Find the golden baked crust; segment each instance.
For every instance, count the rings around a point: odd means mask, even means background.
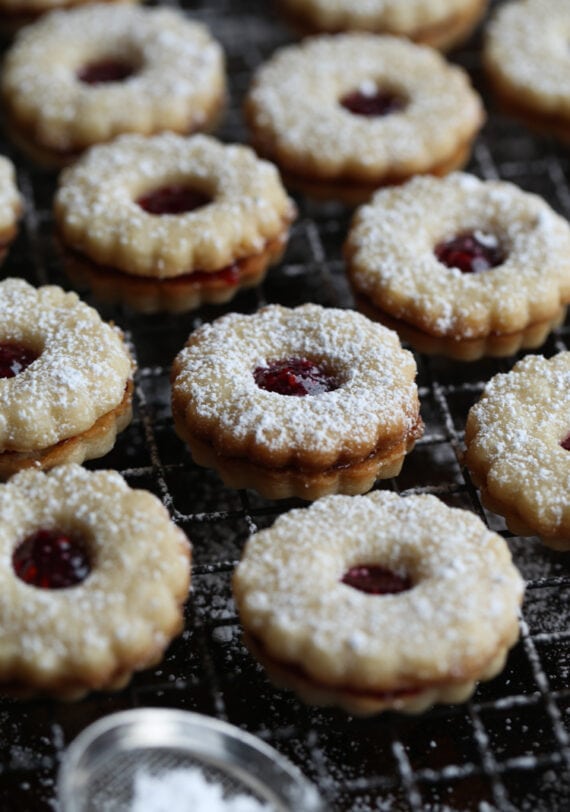
[[[23,202],[16,185],[15,178],[15,170],[11,161],[4,156],[0,156],[0,261],[4,258],[9,244],[17,234],[17,224],[23,209]]]
[[[11,460],[20,459],[24,468],[34,459],[37,466],[51,447],[90,431],[100,419],[107,416],[105,424],[113,437],[116,430],[125,426],[130,416],[131,382],[134,364],[119,330],[103,322],[96,311],[79,300],[75,293],[66,293],[57,286],[44,286],[36,289],[20,279],[7,279],[0,283],[0,310],[2,317],[0,328],[0,342],[16,343],[38,354],[36,360],[13,377],[0,378],[0,455],[7,453]],[[60,450],[73,448],[73,444],[59,446]]]
[[[483,107],[464,70],[446,63],[437,51],[396,37],[354,33],[310,38],[299,44],[282,48],[257,71],[245,103],[245,113],[255,146],[261,154],[275,161],[283,172],[312,183],[323,182],[323,191],[334,191],[334,185],[360,186],[366,191],[397,179],[401,181],[413,174],[438,171],[449,162],[456,169],[458,156],[463,159],[483,120]],[[375,93],[378,89],[394,94],[403,100],[404,108],[383,116],[356,115],[341,105],[341,99],[356,91]]]
[[[468,36],[484,13],[488,4],[487,0],[446,0],[434,2],[423,0],[374,0],[366,2],[359,0],[279,0],[280,8],[293,25],[303,34],[325,32],[334,33],[352,30],[357,30],[405,36],[417,42],[448,50],[458,44]]]
[[[401,497],[389,491],[376,491],[363,497],[330,496],[279,517],[273,526],[249,538],[233,579],[234,596],[245,632],[273,673],[311,703],[338,704],[353,713],[368,714],[391,708],[415,713],[438,701],[462,701],[473,691],[476,680],[492,678],[503,665],[507,651],[518,638],[518,612],[524,585],[512,562],[508,547],[500,536],[489,531],[477,516],[467,511],[449,508],[432,495]],[[411,579],[411,588],[396,594],[368,594],[341,581],[351,567],[379,565]]]
[[[166,8],[150,9],[124,5],[95,4],[68,11],[50,13],[21,32],[6,55],[1,81],[1,90],[9,124],[21,137],[23,143],[29,141],[56,159],[74,158],[76,153],[95,143],[107,141],[123,132],[139,132],[147,135],[167,130],[185,133],[209,128],[217,118],[225,97],[224,59],[221,49],[203,26],[187,19],[181,14]],[[91,84],[80,81],[77,73],[88,65],[106,60],[126,60],[135,72],[125,80]]]
[[[134,672],[159,662],[169,641],[182,630],[182,607],[190,582],[190,548],[184,533],[172,523],[164,506],[149,492],[131,489],[115,471],[90,472],[76,465],[62,465],[47,474],[35,471],[22,472],[0,487],[0,547],[3,564],[0,568],[0,691],[19,696],[48,695],[63,699],[77,699],[90,690],[115,690],[126,684]],[[50,589],[33,586],[18,578],[11,563],[14,551],[25,538],[40,530],[56,530],[83,541],[89,553],[91,572],[83,582],[67,588]]]
[[[232,313],[196,330],[174,361],[172,372],[172,407],[176,430],[197,454],[196,462],[214,466],[233,487],[255,487],[270,499],[294,495],[309,499],[340,490],[351,493],[369,489],[378,476],[391,476],[398,472],[404,456],[422,432],[415,376],[417,371],[412,355],[401,348],[396,334],[352,311],[322,308],[308,303],[292,310],[278,305],[267,306],[251,316]],[[322,365],[338,382],[338,388],[316,395],[294,397],[263,389],[255,382],[254,371],[274,361],[302,357]]]
[[[482,502],[493,511],[504,516],[510,529],[518,535],[538,535],[546,545],[561,550],[570,550],[570,510],[567,497],[570,484],[570,452],[560,444],[570,435],[570,397],[568,383],[570,376],[570,352],[562,352],[548,360],[541,356],[529,355],[517,363],[510,372],[494,376],[487,385],[481,398],[469,411],[465,433],[466,452],[463,459],[481,493]]]
[[[483,54],[483,62],[490,84],[507,112],[521,118],[532,127],[549,132],[564,140],[570,139],[570,91],[561,78],[567,67],[567,45],[570,34],[570,9],[567,4],[558,0],[523,0],[502,4],[497,10],[486,31]]]
[[[216,272],[237,261],[263,252],[269,240],[285,237],[296,210],[282,186],[276,167],[259,159],[250,148],[239,145],[226,145],[208,136],[201,135],[185,138],[171,132],[150,138],[127,134],[110,143],[93,147],[77,162],[62,173],[54,204],[54,213],[60,238],[64,244],[98,264],[115,268],[128,274],[157,279],[172,278],[197,271]],[[175,215],[155,215],[144,210],[136,201],[147,193],[168,185],[187,186],[206,195],[212,201],[192,211]]]
[[[462,341],[467,354],[477,358],[482,353],[501,354],[513,347],[534,346],[538,335],[547,336],[543,329],[560,321],[563,305],[570,301],[570,227],[544,200],[503,181],[483,181],[464,173],[455,173],[443,179],[415,178],[400,187],[378,191],[370,203],[356,212],[345,246],[348,277],[361,300],[368,300],[373,307],[430,338],[450,340],[436,343],[436,351],[461,350]],[[463,233],[481,233],[483,239],[493,239],[502,247],[505,257],[499,265],[479,273],[464,273],[457,267],[448,267],[436,258],[435,249],[438,244]],[[514,344],[509,340],[501,347],[501,337],[516,337]]]

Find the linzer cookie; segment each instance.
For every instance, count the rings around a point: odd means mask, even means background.
[[[296,496],[310,501],[329,493],[359,493],[369,490],[377,479],[397,476],[405,455],[423,432],[415,381],[416,367],[412,354],[402,349],[395,333],[369,321],[358,313],[308,304],[292,309],[272,304],[253,315],[230,314],[197,329],[174,361],[172,373],[172,409],[177,432],[189,446],[196,463],[216,469],[229,487],[252,487],[269,499]]]
[[[199,135],[189,138],[167,133],[150,138],[136,135],[121,136],[112,143],[94,147],[63,172],[55,199],[55,217],[67,271],[78,284],[87,283],[101,299],[124,301],[137,310],[183,312],[203,304],[227,302],[240,289],[260,283],[269,265],[281,258],[296,209],[285,192],[275,166],[257,158],[254,152],[245,146],[223,144],[210,137]]]
[[[55,286],[44,286],[36,289],[20,279],[7,279],[0,283],[0,469],[0,478],[6,478],[22,468],[50,468],[65,462],[80,462],[105,455],[114,445],[116,434],[128,425],[132,416],[133,362],[120,331],[101,320],[97,312],[78,299],[77,295]]]
[[[337,198],[349,203],[362,202],[379,186],[401,183],[415,173],[443,175],[465,164],[484,116],[481,101],[471,86],[468,76],[460,67],[449,65],[437,51],[396,37],[354,33],[345,35],[313,37],[300,44],[282,48],[256,73],[245,103],[245,112],[254,144],[259,153],[277,163],[287,184],[318,197]]]
[[[358,306],[367,314],[393,327],[419,351],[439,353],[466,361],[486,356],[507,356],[520,349],[539,346],[563,318],[570,295],[570,228],[566,220],[555,213],[543,199],[502,181],[483,181],[465,173],[455,173],[443,179],[424,177],[414,179],[400,187],[378,191],[370,203],[356,212],[345,246],[349,278],[356,294]]]
[[[18,191],[15,181],[15,172],[13,164],[5,156],[0,156],[0,262],[5,256],[9,245],[16,235],[18,221],[23,209],[22,199]]]
[[[407,37],[417,42],[444,49],[456,46],[468,36],[484,13],[487,6],[487,0],[383,0],[279,0],[279,5],[286,18],[303,34],[324,32],[333,33],[354,30],[393,34]]]
[[[570,5],[559,0],[521,0],[500,5],[486,30],[483,55],[483,63],[492,89],[504,111],[521,119],[532,128],[551,134],[566,141],[570,141],[570,90],[567,82],[561,80],[568,70],[568,43],[570,35]]]
[[[293,689],[308,703],[338,705],[351,713],[366,715],[390,709],[416,713],[437,702],[462,702],[471,695],[477,681],[490,679],[502,669],[508,652],[518,638],[518,612],[524,588],[503,538],[489,531],[478,517],[467,511],[449,508],[432,495],[402,497],[387,491],[375,491],[363,497],[332,496],[280,516],[272,527],[249,538],[233,579],[233,591],[248,646],[278,684]]]
[[[570,511],[568,507],[568,493],[570,484],[570,352],[562,352],[550,359],[535,355],[529,355],[517,363],[509,373],[498,374],[488,383],[480,400],[470,409],[465,434],[466,451],[464,461],[481,493],[482,502],[491,510],[505,517],[509,530],[518,535],[538,535],[546,545],[559,550],[570,550]]]
[[[185,534],[172,523],[165,508],[154,495],[142,490],[132,490],[118,473],[111,471],[90,472],[77,465],[62,465],[48,473],[25,470],[0,487],[0,692],[17,696],[47,695],[62,699],[76,699],[93,690],[115,690],[125,686],[134,672],[158,663],[171,639],[183,629],[182,605],[188,593],[190,577],[190,549]]]
[[[225,99],[224,61],[222,51],[205,27],[170,9],[97,4],[50,14],[22,31],[6,55],[0,86],[10,132],[18,144],[41,162],[59,165],[68,163],[91,144],[109,141],[121,133],[134,132],[149,135],[168,130],[183,133],[210,129],[216,122]]]

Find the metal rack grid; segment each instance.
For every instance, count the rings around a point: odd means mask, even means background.
[[[116,320],[126,331],[138,359],[135,420],[108,456],[89,465],[119,469],[131,485],[156,492],[192,540],[194,548],[193,591],[188,604],[186,630],[170,648],[162,665],[136,676],[128,688],[117,694],[93,695],[78,703],[0,701],[0,812],[56,809],[54,777],[65,746],[90,722],[113,711],[139,706],[165,706],[194,710],[228,720],[264,738],[298,765],[319,787],[331,810],[411,812],[455,810],[553,812],[570,808],[570,584],[568,559],[541,546],[536,539],[512,538],[499,518],[485,511],[458,460],[466,414],[493,373],[509,370],[516,358],[465,363],[417,355],[425,435],[408,458],[398,479],[381,485],[404,493],[433,492],[450,504],[474,510],[505,537],[528,584],[521,625],[522,636],[500,677],[479,687],[471,701],[461,706],[440,706],[420,716],[385,715],[370,719],[350,718],[339,711],[304,706],[290,694],[273,688],[242,644],[230,588],[231,574],[247,536],[298,502],[270,502],[253,493],[224,489],[215,473],[197,468],[173,430],[169,406],[168,365],[194,327],[232,309],[251,312],[269,301],[294,306],[307,300],[344,308],[352,305],[340,251],[351,213],[336,204],[316,204],[299,199],[299,212],[285,258],[258,290],[243,292],[229,305],[180,316],[141,316],[120,308],[97,305],[104,318]],[[484,178],[505,178],[542,195],[561,213],[570,217],[569,157],[566,151],[547,139],[538,138],[491,108],[488,122],[476,145],[469,169]],[[182,3],[194,17],[208,24],[227,49],[232,103],[220,134],[225,141],[246,141],[239,105],[254,68],[292,35],[275,17],[273,5],[262,0],[208,0]],[[18,163],[20,186],[28,202],[21,233],[2,269],[3,276],[22,276],[36,284],[55,283],[69,288],[53,246],[51,206],[55,177],[33,169],[2,140],[1,149]],[[479,65],[479,35],[451,57],[466,67],[481,91],[485,92]],[[548,339],[542,351],[548,356],[568,347],[569,321]]]

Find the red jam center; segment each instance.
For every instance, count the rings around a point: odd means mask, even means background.
[[[477,273],[485,271],[504,263],[505,257],[499,241],[495,235],[477,231],[463,233],[449,240],[440,243],[435,247],[434,252],[438,260],[449,268],[458,268],[465,273]]]
[[[256,384],[262,389],[284,395],[296,396],[317,395],[339,388],[337,381],[317,364],[305,358],[293,358],[271,361],[267,367],[257,367],[253,373]]]
[[[411,579],[406,575],[401,575],[381,565],[360,565],[351,568],[342,577],[341,582],[366,593],[378,595],[391,594],[397,594],[411,589],[413,585]]]
[[[404,100],[399,96],[389,91],[380,89],[373,84],[365,84],[358,89],[349,93],[341,98],[340,102],[343,107],[353,114],[368,117],[382,117],[403,110],[405,106]]]
[[[30,585],[47,589],[59,589],[73,586],[85,580],[91,570],[89,559],[84,545],[76,539],[56,530],[40,530],[25,539],[15,550],[12,561],[15,573],[21,580]]]
[[[136,203],[148,213],[158,215],[175,215],[189,212],[206,205],[211,202],[211,198],[199,191],[182,185],[170,185],[152,191],[138,198]]]
[[[79,70],[76,77],[82,82],[91,85],[123,81],[133,75],[135,71],[132,65],[124,61],[116,59],[107,59],[89,63]]]
[[[560,446],[565,450],[569,450],[570,452],[570,434],[560,442]]]
[[[17,343],[7,342],[0,342],[0,378],[13,378],[33,363],[39,356],[32,351]]]

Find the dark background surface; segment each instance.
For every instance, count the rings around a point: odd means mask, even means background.
[[[290,694],[273,688],[243,645],[230,591],[231,574],[248,534],[273,522],[275,516],[300,502],[267,502],[254,493],[226,490],[215,473],[197,468],[172,429],[168,379],[170,363],[195,325],[233,309],[251,313],[269,301],[294,306],[307,301],[342,307],[353,306],[340,255],[351,212],[335,204],[314,204],[299,199],[299,213],[283,263],[271,271],[261,288],[240,294],[232,304],[180,316],[139,316],[124,308],[96,305],[105,319],[114,319],[126,332],[137,354],[136,418],[107,457],[88,466],[118,468],[133,487],[147,488],[159,496],[194,543],[193,591],[188,603],[186,629],[156,669],[137,675],[127,689],[115,695],[92,695],[77,704],[0,701],[0,812],[55,809],[55,774],[66,745],[89,723],[111,712],[138,706],[161,706],[192,710],[225,719],[261,737],[297,764],[318,786],[332,811],[500,810],[551,811],[570,809],[570,624],[570,583],[568,558],[543,548],[536,539],[511,538],[500,519],[483,511],[470,481],[458,463],[466,414],[493,373],[509,370],[517,358],[467,364],[417,355],[425,432],[397,479],[381,484],[402,493],[435,493],[449,504],[474,510],[505,537],[528,584],[520,637],[501,676],[479,687],[469,704],[438,708],[415,718],[390,714],[361,721],[334,710],[305,707]],[[262,0],[214,0],[183,4],[191,16],[208,24],[226,48],[232,103],[219,134],[224,141],[247,141],[239,105],[256,66],[292,36],[277,19],[272,3]],[[569,163],[566,150],[496,113],[488,99],[489,120],[475,146],[469,170],[484,178],[503,178],[544,196],[562,215],[570,216]],[[51,207],[55,176],[34,170],[4,139],[0,150],[15,160],[27,207],[20,234],[1,270],[2,276],[22,276],[36,284],[55,283],[69,289],[54,247]],[[487,96],[480,72],[480,33],[449,58],[466,66],[479,90]],[[568,346],[567,324],[550,336],[542,351],[548,356]]]

